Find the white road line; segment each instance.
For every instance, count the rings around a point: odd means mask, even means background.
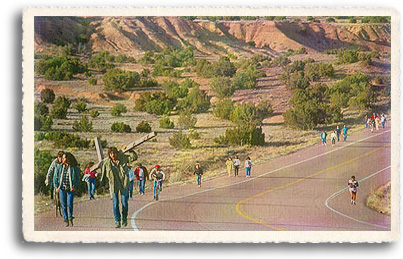
[[[325,202],[326,207],[332,211],[339,215],[347,218],[360,223],[367,225],[383,228],[387,229],[391,229],[389,228],[391,227],[374,224],[364,221],[359,220],[355,218],[344,214],[337,210],[330,207],[329,202],[332,199],[344,192],[347,191],[348,187],[346,187],[339,191],[334,193],[330,196],[328,198]],[[388,166],[360,180],[360,182],[362,182],[384,171],[387,169],[391,168],[391,166]]]
[[[202,193],[215,190],[224,188],[237,185],[271,174],[296,165],[318,158],[345,148],[355,144],[384,134],[390,132],[389,130],[365,138],[348,144],[344,146],[337,148],[303,160],[282,167],[268,172],[255,177],[249,178],[245,180],[239,182],[233,183],[226,185],[213,188],[207,189],[182,196],[175,197],[163,199],[159,201],[165,201],[185,198]],[[146,208],[156,203],[156,201],[152,201],[133,213],[131,219],[131,223],[134,231],[139,231],[136,224],[136,218],[138,214]]]

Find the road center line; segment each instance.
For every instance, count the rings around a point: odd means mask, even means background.
[[[340,147],[320,154],[288,165],[270,171],[254,177],[243,180],[239,182],[233,183],[226,185],[208,189],[196,192],[186,195],[175,197],[163,199],[159,201],[165,201],[185,198],[202,193],[215,190],[220,189],[245,183],[259,178],[267,175],[272,174],[287,168],[318,158],[345,148],[358,143],[384,134],[390,132],[389,130],[383,132],[364,138]],[[151,201],[153,202],[148,203],[133,213],[131,219],[131,223],[134,231],[139,231],[139,230],[136,224],[136,218],[138,214],[148,207],[156,203],[156,201]]]
[[[341,190],[334,193],[330,196],[329,196],[325,202],[325,206],[332,211],[339,215],[347,218],[360,223],[372,226],[388,229],[390,229],[390,227],[374,224],[367,222],[359,220],[350,216],[344,214],[337,210],[330,207],[329,202],[332,199],[336,197],[347,190],[349,188],[347,187]],[[359,181],[362,182],[384,171],[387,169],[391,168],[391,166],[388,166],[384,168],[364,178]]]
[[[350,163],[360,159],[364,157],[374,153],[390,145],[391,144],[389,144],[382,146],[356,157],[328,168],[319,171],[302,178],[280,186],[270,189],[249,197],[238,202],[235,207],[236,211],[243,217],[247,219],[276,230],[285,230],[285,229],[271,225],[259,219],[250,216],[241,210],[241,205],[245,204],[249,201],[262,196],[271,192],[285,188],[298,183],[305,180],[312,178],[328,171],[332,170]]]

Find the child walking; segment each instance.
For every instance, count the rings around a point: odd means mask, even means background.
[[[197,162],[195,165],[194,174],[196,177],[197,182],[199,189],[201,186],[201,179],[203,174],[203,170],[201,168],[199,163]]]
[[[352,175],[350,180],[348,182],[348,186],[351,198],[351,204],[356,205],[356,197],[357,189],[359,185],[357,180],[356,180],[354,175]]]

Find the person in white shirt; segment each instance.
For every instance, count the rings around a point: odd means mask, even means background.
[[[235,156],[234,161],[233,159],[234,171],[235,177],[238,176],[239,168],[241,163],[238,157],[239,156]]]
[[[334,146],[336,142],[337,136],[336,131],[333,131],[331,134],[331,138],[332,146]]]
[[[351,198],[351,204],[352,204],[356,205],[356,198],[357,188],[359,185],[357,179],[356,181],[354,174],[349,181],[348,180],[348,186]]]

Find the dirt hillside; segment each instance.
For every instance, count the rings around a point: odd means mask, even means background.
[[[367,50],[390,51],[390,24],[315,23],[311,22],[299,22],[285,21],[281,22],[261,20],[251,21],[220,21],[214,22],[202,20],[189,20],[178,17],[106,17],[94,18],[90,21],[72,17],[38,17],[35,21],[36,44],[35,45],[36,51],[41,51],[48,43],[75,43],[78,35],[83,34],[87,36],[91,50],[97,52],[106,50],[112,53],[124,53],[136,55],[148,50],[158,51],[168,46],[182,47],[187,46],[192,46],[202,55],[220,55],[230,53],[246,55],[257,52],[261,52],[270,55],[275,55],[279,52],[304,47],[310,52],[316,52],[340,47],[359,46]]]

